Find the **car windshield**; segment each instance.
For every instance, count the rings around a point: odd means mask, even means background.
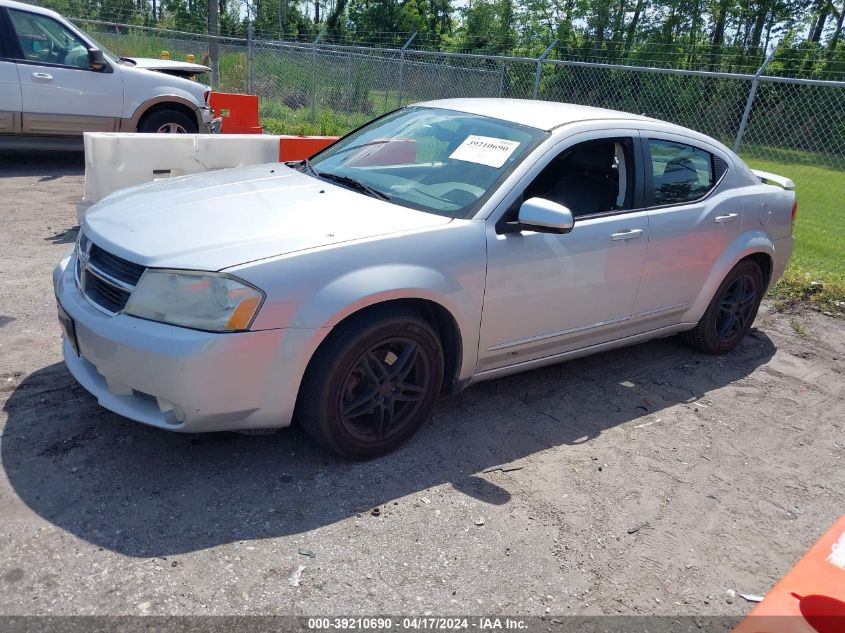
[[[400,205],[453,218],[470,218],[509,172],[548,134],[544,131],[497,119],[437,108],[407,107],[380,118],[349,135],[310,160],[313,175]]]

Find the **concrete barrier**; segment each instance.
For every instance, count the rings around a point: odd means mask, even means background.
[[[279,158],[280,137],[269,135],[202,135],[103,133],[84,133],[85,162],[85,193],[82,201],[78,206],[78,217],[81,222],[87,208],[116,190],[160,179],[238,166],[278,162]]]
[[[83,199],[77,206],[77,216],[80,224],[88,208],[114,191],[156,180],[226,168],[304,159],[335,141],[337,137],[311,137],[253,134],[232,134],[228,135],[206,134],[188,135],[172,134],[94,133],[84,133],[85,162],[85,191]]]

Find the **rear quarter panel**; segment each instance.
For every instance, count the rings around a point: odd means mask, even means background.
[[[736,192],[743,197],[743,230],[756,230],[763,228],[771,237],[773,241],[789,236],[792,232],[791,212],[796,193],[776,186],[761,183],[756,185],[747,186],[740,189]]]
[[[722,254],[714,266],[696,301],[682,318],[685,323],[694,324],[702,317],[712,297],[727,274],[740,260],[756,253],[764,253],[772,259],[772,273],[768,283],[770,288],[782,274],[792,253],[792,235],[791,212],[794,193],[775,186],[759,183],[755,184],[740,184],[732,190],[743,208],[741,231],[738,236]]]

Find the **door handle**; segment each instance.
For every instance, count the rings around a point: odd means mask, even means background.
[[[716,223],[723,224],[729,223],[735,221],[739,215],[736,213],[730,213],[725,215],[716,216],[714,220]]]
[[[47,73],[35,72],[31,74],[35,80],[44,81],[53,81],[53,76]]]
[[[635,229],[633,230],[627,230],[612,234],[610,239],[613,241],[625,241],[639,238],[643,236],[643,229]]]

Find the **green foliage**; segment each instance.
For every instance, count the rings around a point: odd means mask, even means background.
[[[316,135],[339,136],[343,135],[367,122],[369,117],[358,114],[344,114],[325,108],[318,108],[316,120],[312,120],[310,108],[298,109],[292,109],[278,102],[267,101],[262,103],[260,109],[261,123],[267,133],[276,134]]]

